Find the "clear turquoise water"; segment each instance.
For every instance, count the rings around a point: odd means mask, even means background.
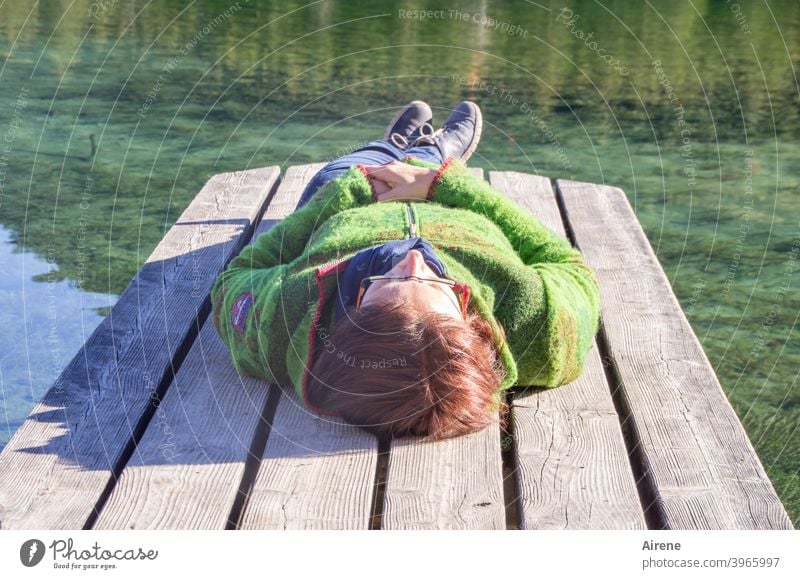
[[[800,343],[796,338],[800,260],[800,84],[800,8],[795,1],[503,2],[462,2],[456,8],[421,2],[194,2],[187,7],[164,1],[3,3],[0,7],[0,222],[2,226],[0,308],[5,330],[0,338],[0,448],[108,310],[166,231],[210,175],[223,171],[330,159],[380,135],[395,110],[415,97],[428,100],[440,120],[457,101],[471,97],[482,105],[487,126],[473,164],[490,169],[513,169],[614,185],[625,189],[676,293],[796,525],[800,520],[797,369],[800,365]],[[423,20],[412,10],[439,10]]]

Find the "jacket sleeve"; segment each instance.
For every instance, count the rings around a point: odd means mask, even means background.
[[[528,212],[494,189],[484,180],[469,173],[462,161],[450,158],[443,164],[432,185],[428,197],[430,201],[479,213],[493,221],[509,240],[524,264],[534,275],[534,279],[529,280],[528,315],[515,330],[528,338],[531,343],[525,344],[522,364],[519,360],[519,385],[539,385],[551,387],[572,381],[581,374],[586,354],[590,350],[599,325],[599,288],[595,274],[586,263],[579,251]]]
[[[290,263],[304,252],[306,244],[314,231],[331,216],[342,211],[374,202],[374,196],[368,181],[358,166],[354,166],[337,178],[324,185],[306,205],[286,217],[242,250],[239,255],[230,263],[222,278],[230,271],[257,268],[268,268],[277,265]],[[219,278],[216,283],[221,283]]]
[[[234,367],[239,372],[271,380],[275,379],[262,358],[269,345],[258,343],[266,337],[257,335],[257,326],[248,315],[246,326],[237,330],[233,324],[234,313],[257,302],[264,308],[272,299],[279,300],[280,287],[289,264],[302,255],[309,239],[315,230],[331,216],[342,211],[374,202],[373,192],[368,181],[358,167],[353,167],[345,173],[323,186],[306,205],[287,216],[244,248],[217,277],[211,289],[212,317],[219,335],[230,350]],[[248,304],[247,293],[254,298]]]

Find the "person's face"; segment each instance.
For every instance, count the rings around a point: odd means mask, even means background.
[[[379,280],[372,283],[362,297],[361,306],[382,301],[397,303],[406,299],[415,309],[433,311],[451,316],[458,319],[462,319],[458,296],[452,288],[445,284],[433,282],[429,283],[410,280],[394,282],[390,280]],[[440,279],[436,272],[426,264],[422,255],[418,250],[413,249],[407,252],[406,256],[384,275],[399,278],[412,275],[427,279]]]

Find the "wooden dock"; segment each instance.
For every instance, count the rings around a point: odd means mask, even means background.
[[[291,166],[281,180],[277,166],[213,176],[169,231],[110,312],[0,454],[0,529],[792,529],[791,523],[680,306],[622,190],[513,172],[490,172],[489,182],[578,246],[597,273],[601,288],[602,326],[581,378],[553,390],[534,388],[512,390],[511,434],[501,433],[499,424],[468,436],[430,444],[407,438],[384,444],[358,428],[306,412],[293,392],[236,373],[211,320],[209,293],[214,280],[243,246],[294,210],[304,185],[321,165]]]

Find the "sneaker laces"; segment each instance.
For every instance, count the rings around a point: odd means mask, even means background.
[[[401,149],[409,148],[409,142],[406,137],[399,133],[392,133],[389,140],[396,146]]]
[[[427,144],[434,145],[435,143],[434,139],[442,132],[442,129],[434,130],[433,126],[429,123],[425,122],[416,129],[421,134],[413,142],[409,142],[408,138],[399,133],[392,133],[389,140],[396,146],[402,149],[410,148],[419,144]]]
[[[424,123],[419,128],[420,136],[413,142],[411,146],[416,146],[422,143],[433,145],[435,144],[435,137],[441,133],[443,129],[434,130],[433,126],[429,123]]]

